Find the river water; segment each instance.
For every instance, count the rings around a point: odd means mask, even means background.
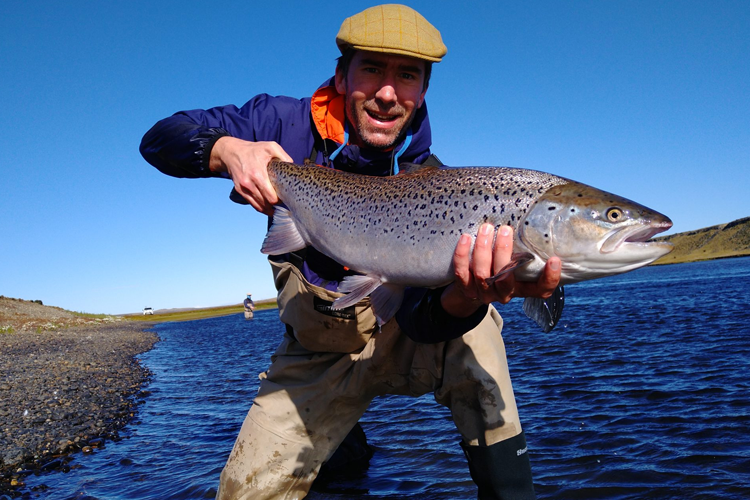
[[[504,335],[519,409],[526,432],[538,498],[544,499],[750,499],[750,257],[646,268],[623,275],[569,286],[561,325],[544,335],[520,311],[521,300],[499,307],[506,321]],[[140,359],[154,374],[135,421],[121,432],[122,439],[92,454],[74,456],[70,473],[54,472],[26,478],[28,499],[213,499],[218,477],[258,386],[257,374],[264,370],[284,331],[275,310],[258,312],[250,322],[241,315],[156,326],[161,341]],[[390,397],[376,399],[361,421],[375,453],[367,470],[316,488],[308,499],[450,500],[475,498],[476,494],[448,412],[427,396],[417,399]]]

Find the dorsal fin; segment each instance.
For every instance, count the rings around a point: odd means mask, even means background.
[[[420,174],[432,171],[439,168],[435,166],[430,166],[422,164],[408,163],[400,163],[399,166],[399,176]]]

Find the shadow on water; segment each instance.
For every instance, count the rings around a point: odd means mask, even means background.
[[[504,336],[519,409],[528,441],[539,499],[729,499],[750,498],[750,348],[750,257],[717,261],[645,268],[631,273],[568,287],[566,308],[560,325],[550,334],[542,334],[520,313],[520,302],[498,307],[505,320]],[[284,331],[275,311],[261,311],[249,322],[242,315],[156,326],[161,341],[140,359],[155,373],[136,420],[121,433],[122,439],[90,455],[74,456],[69,473],[56,472],[27,477],[27,498],[57,499],[213,499],[218,477],[259,384],[258,373],[265,370]],[[449,412],[428,395],[418,399],[393,396],[377,398],[360,421],[375,452],[368,469],[355,476],[331,479],[310,494],[309,499],[470,499],[475,493]]]

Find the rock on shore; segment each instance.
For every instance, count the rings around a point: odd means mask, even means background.
[[[107,439],[117,438],[117,431],[133,417],[136,405],[135,396],[148,379],[148,372],[133,357],[150,349],[157,340],[155,333],[142,331],[149,326],[112,317],[87,318],[58,308],[48,307],[32,302],[0,297],[0,492],[9,491],[23,484],[23,474],[35,469],[66,469],[65,455],[81,450],[86,452],[104,444]]]

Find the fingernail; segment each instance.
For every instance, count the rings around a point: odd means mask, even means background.
[[[470,244],[470,236],[466,234],[462,234],[460,238],[459,244],[464,245]]]
[[[560,264],[562,263],[558,260],[554,260],[550,262],[550,269],[554,271],[558,271],[560,268]]]
[[[489,235],[493,229],[493,226],[490,224],[484,224],[481,228],[481,234],[485,235]]]
[[[499,230],[501,236],[509,236],[510,234],[510,227],[505,225],[503,226],[501,226]]]

